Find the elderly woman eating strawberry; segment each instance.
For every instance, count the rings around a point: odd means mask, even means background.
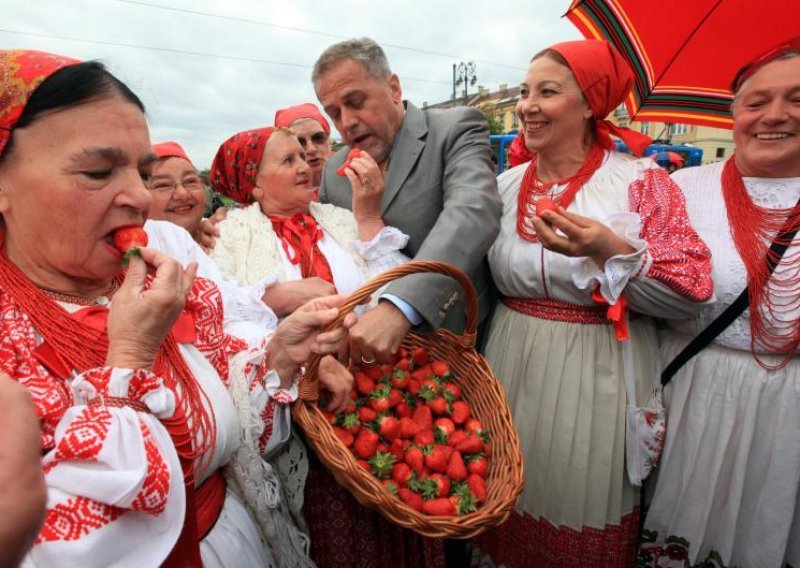
[[[0,51],[0,278],[0,370],[27,388],[41,422],[41,454],[48,494],[45,521],[25,562],[39,566],[258,566],[275,565],[310,566],[308,542],[281,504],[281,488],[265,457],[280,447],[289,435],[288,405],[296,398],[299,366],[313,352],[337,352],[351,322],[325,333],[318,330],[336,318],[341,297],[323,297],[298,309],[255,348],[223,332],[220,294],[214,283],[195,277],[196,265],[185,267],[138,239],[151,199],[145,185],[154,156],[140,99],[101,65],[34,51]],[[323,382],[349,385],[350,374],[335,361],[320,374]],[[127,239],[138,249],[122,269],[123,253],[114,243]]]

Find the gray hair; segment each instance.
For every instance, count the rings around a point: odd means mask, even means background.
[[[386,79],[392,72],[383,49],[373,40],[369,38],[357,38],[343,41],[330,46],[321,54],[314,66],[311,78],[315,86],[320,77],[336,64],[346,59],[350,59],[359,62],[371,76],[380,80]]]

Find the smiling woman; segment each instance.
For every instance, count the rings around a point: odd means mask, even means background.
[[[690,219],[711,248],[718,304],[708,306],[688,321],[670,321],[663,338],[662,352],[665,362],[676,357],[690,337],[706,326],[747,290],[747,310],[674,375],[669,392],[667,441],[651,508],[646,521],[640,557],[640,566],[665,566],[672,560],[690,566],[800,566],[800,361],[797,356],[800,337],[800,240],[795,233],[800,227],[800,37],[778,46],[742,70],[734,82],[733,129],[736,148],[734,156],[723,162],[677,171],[674,177],[684,190]],[[786,248],[781,258],[772,242]],[[777,267],[771,273],[768,260]]]
[[[310,566],[306,540],[289,517],[275,473],[261,458],[283,446],[289,435],[289,405],[296,396],[299,365],[313,350],[322,354],[337,351],[347,332],[344,327],[321,334],[318,329],[336,317],[340,297],[323,298],[301,308],[253,347],[223,332],[220,292],[212,282],[195,277],[196,263],[185,268],[159,251],[142,246],[126,270],[119,265],[123,255],[112,243],[121,228],[142,227],[152,198],[145,184],[154,160],[141,101],[98,62],[84,63],[35,51],[0,51],[0,259],[0,370],[27,389],[41,422],[40,450],[48,496],[44,523],[25,563],[38,566],[266,566],[278,556],[289,566]],[[353,380],[342,367],[331,367],[331,376]],[[222,476],[222,467],[231,463],[230,476]],[[241,425],[238,416],[250,417]]]

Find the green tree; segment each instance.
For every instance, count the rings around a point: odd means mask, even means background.
[[[482,113],[483,113],[488,123],[491,135],[502,134],[504,130],[503,123],[500,118],[496,116],[491,112],[482,109]]]

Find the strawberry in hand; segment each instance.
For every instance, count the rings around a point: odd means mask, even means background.
[[[352,148],[348,153],[344,163],[336,170],[336,174],[340,176],[345,176],[345,169],[349,167],[353,159],[357,158],[361,156],[361,150],[357,148]]]
[[[147,234],[141,226],[128,226],[117,229],[114,233],[113,238],[113,244],[118,250],[124,254],[123,260],[123,264],[126,264],[132,255],[139,255],[139,247],[145,247],[148,243],[148,238]]]

